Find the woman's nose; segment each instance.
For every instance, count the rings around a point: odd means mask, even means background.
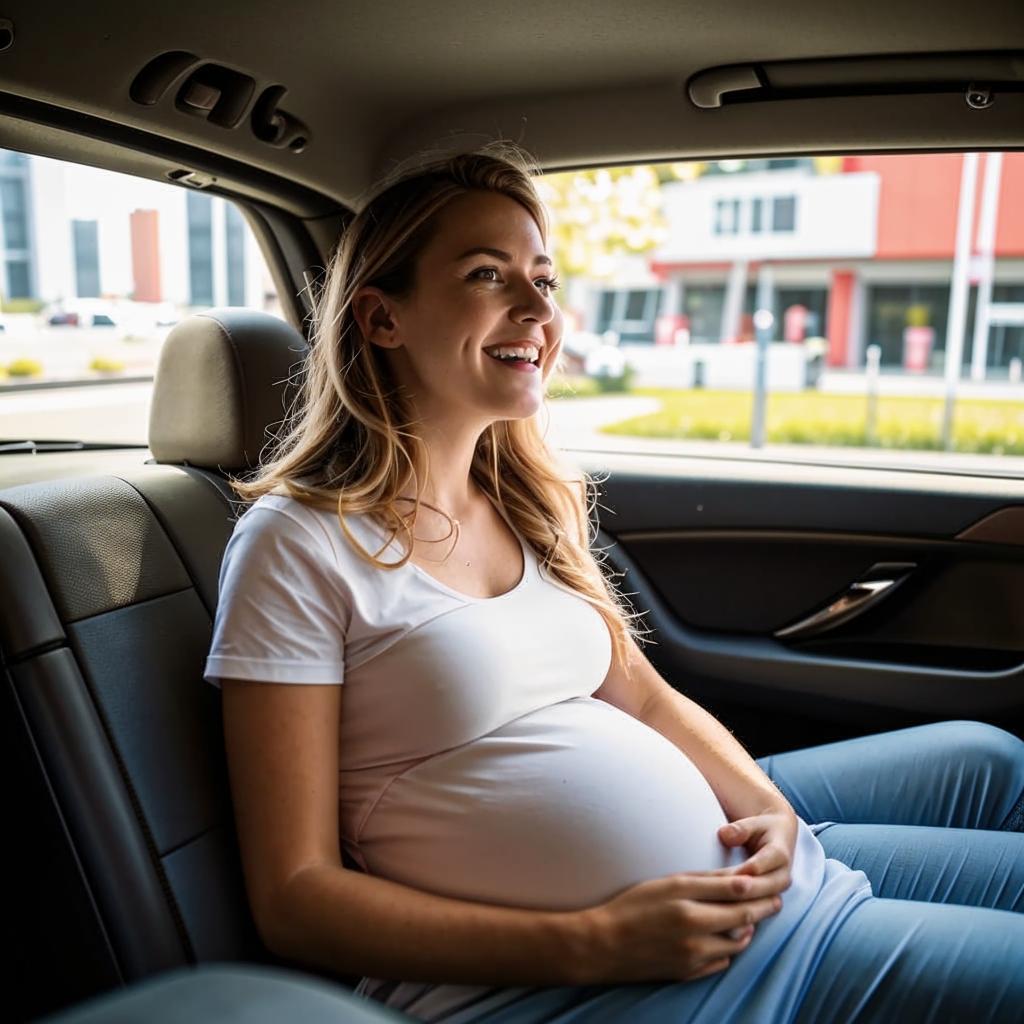
[[[551,321],[554,316],[554,302],[531,283],[528,291],[524,291],[520,301],[513,308],[511,312],[512,317],[518,322],[534,322],[545,324]]]

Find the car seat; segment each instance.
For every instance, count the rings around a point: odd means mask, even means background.
[[[182,966],[221,961],[281,964],[262,945],[249,912],[235,834],[224,751],[219,691],[201,679],[216,607],[219,564],[241,507],[224,474],[250,471],[296,391],[291,377],[309,351],[300,334],[278,318],[248,310],[220,309],[189,317],[174,328],[162,348],[152,398],[149,441],[153,459],[122,475],[79,476],[0,489],[0,657],[3,663],[10,847],[13,851],[10,970],[18,1019],[26,1019]]]

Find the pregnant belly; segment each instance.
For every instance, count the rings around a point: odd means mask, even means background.
[[[512,906],[567,910],[596,905],[635,883],[676,872],[709,870],[740,862],[746,854],[723,847],[715,832],[727,819],[711,787],[689,759],[657,732],[606,702],[583,696],[534,711],[473,742],[431,758],[393,780],[360,830],[358,845],[370,871],[420,889],[452,897]]]

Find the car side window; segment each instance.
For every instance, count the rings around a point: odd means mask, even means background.
[[[561,374],[551,385],[553,435],[564,446],[687,454],[1024,474],[1024,153],[942,153],[708,161],[593,169],[543,176],[539,183],[553,215],[552,246],[564,287],[559,294],[567,325]],[[961,193],[973,211],[966,226],[958,215]]]
[[[244,306],[282,316],[275,288],[262,253],[240,209],[228,200],[194,189],[0,149],[0,439],[53,439],[145,443],[149,394],[160,347],[173,325],[193,312],[213,306]]]

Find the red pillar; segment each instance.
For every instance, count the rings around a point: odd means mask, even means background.
[[[133,279],[134,286],[133,297],[136,302],[160,302],[162,298],[160,274],[158,225],[158,210],[135,210],[130,215],[131,246]]]
[[[847,365],[849,349],[851,319],[855,279],[855,272],[834,270],[831,279],[826,332],[828,344],[827,365],[831,367],[842,367]]]

